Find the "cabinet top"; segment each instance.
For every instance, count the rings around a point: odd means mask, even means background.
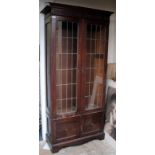
[[[63,16],[74,17],[81,18],[96,19],[100,19],[102,20],[106,18],[106,17],[110,18],[109,17],[113,12],[101,10],[99,10],[88,8],[76,6],[67,5],[55,3],[50,3],[49,1],[49,5],[48,5],[40,12],[43,13],[46,15],[51,16],[49,15]]]

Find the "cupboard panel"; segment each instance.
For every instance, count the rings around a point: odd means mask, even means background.
[[[82,126],[83,131],[82,129],[82,135],[86,135],[91,134],[98,132],[102,132],[103,128],[103,122],[104,124],[103,119],[103,112],[98,113],[90,114],[82,116],[82,123],[83,121]]]
[[[56,142],[64,141],[73,139],[79,137],[80,131],[80,117],[76,116],[78,117],[71,118],[64,120],[65,119],[59,120],[53,124],[55,124],[56,139]]]

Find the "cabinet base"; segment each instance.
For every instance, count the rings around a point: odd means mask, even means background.
[[[102,133],[98,133],[93,135],[83,137],[72,140],[67,141],[55,144],[51,144],[50,139],[48,135],[46,135],[46,140],[49,145],[50,149],[53,153],[57,152],[61,149],[65,147],[79,145],[95,139],[99,139],[100,140],[104,139],[105,135],[103,132]]]

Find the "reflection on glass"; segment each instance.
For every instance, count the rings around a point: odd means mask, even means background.
[[[56,94],[57,110],[57,114],[62,114],[71,113],[76,111],[77,100],[76,93],[77,84],[76,80],[77,60],[77,23],[73,22],[63,21],[58,21],[57,23],[57,27],[56,54]]]
[[[96,25],[91,24],[87,25],[87,52],[86,71],[86,76],[85,91],[86,107],[87,110],[92,109],[99,108],[102,106],[103,94],[103,75],[104,68],[103,70],[104,62],[104,42],[103,38],[104,34],[104,29],[102,25]]]

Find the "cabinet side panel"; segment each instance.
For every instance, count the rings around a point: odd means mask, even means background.
[[[51,135],[51,123],[50,118],[51,102],[51,95],[50,97],[51,90],[51,86],[50,82],[51,84],[50,75],[50,55],[51,39],[51,20],[48,18],[46,18],[45,21],[45,40],[46,50],[45,48],[46,52],[46,116],[47,114],[46,118],[47,124],[46,123],[47,127],[47,135]]]
[[[51,115],[52,119],[56,118],[56,16],[52,16],[51,19],[51,45],[50,50],[51,48],[50,53],[51,53],[50,58],[50,64],[49,64],[51,68],[50,71],[50,75],[51,79],[50,77],[51,85],[51,94],[50,92],[51,100]]]
[[[51,82],[50,77],[50,55],[51,39],[51,22],[46,22],[45,29],[45,33],[46,37],[45,35],[46,41],[45,39],[46,43],[46,89],[47,95],[46,94],[47,98],[46,106],[48,111],[50,111],[51,107],[51,97],[50,95],[51,91],[51,87],[49,86],[51,86],[50,82],[51,84],[50,80]]]

